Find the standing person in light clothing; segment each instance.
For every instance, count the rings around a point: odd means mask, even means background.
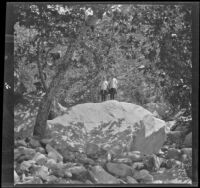
[[[106,101],[107,96],[108,92],[107,93],[108,89],[108,82],[106,78],[106,76],[104,76],[102,81],[100,85],[100,89],[101,101]]]
[[[109,83],[109,87],[110,99],[113,100],[115,99],[115,94],[117,94],[117,91],[118,83],[117,79],[113,77],[113,79],[112,77]]]

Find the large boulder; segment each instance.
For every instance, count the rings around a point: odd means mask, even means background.
[[[46,136],[53,138],[52,145],[55,148],[59,148],[59,150],[66,150],[67,147],[72,147],[81,152],[86,152],[92,155],[99,151],[98,146],[94,152],[94,153],[88,150],[88,143],[92,143],[99,146],[99,148],[103,148],[109,151],[118,145],[122,145],[122,151],[128,150],[129,151],[137,150],[144,154],[148,154],[156,152],[160,149],[166,139],[165,132],[165,122],[154,117],[152,113],[140,106],[131,103],[121,102],[111,100],[100,103],[87,103],[74,106],[65,114],[47,122],[47,127]]]

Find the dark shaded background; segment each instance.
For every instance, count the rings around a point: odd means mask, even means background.
[[[4,18],[5,31],[6,33],[3,34],[5,43],[4,54],[3,53],[4,60],[2,63],[2,65],[4,61],[4,74],[3,73],[4,78],[4,82],[1,82],[4,89],[3,90],[3,109],[2,142],[2,165],[1,178],[2,186],[5,187],[13,186],[13,170],[14,166],[13,161],[14,161],[13,156],[14,149],[13,145],[14,141],[14,121],[13,100],[13,76],[14,78],[13,71],[13,52],[14,48],[13,37],[14,30],[13,26],[15,22],[15,19],[13,6],[11,3],[7,3],[7,7],[5,4],[6,12],[6,16],[2,18]],[[5,85],[5,82],[11,87],[10,89],[6,89]]]
[[[13,59],[13,48],[14,46],[13,41],[14,25],[16,16],[14,14],[14,10],[13,3],[8,3],[0,7],[6,10],[3,24],[5,25],[5,32],[3,35],[5,43],[5,47],[3,52],[4,64],[4,70],[2,86],[6,81],[11,87],[11,89],[6,89],[3,85],[3,109],[2,142],[2,161],[1,177],[2,187],[13,187],[13,172],[14,163],[13,165],[14,160],[13,156],[14,146],[14,115],[13,106],[14,102],[13,97],[13,64],[14,66]],[[198,185],[198,152],[199,138],[198,134],[199,118],[198,119],[199,103],[199,3],[193,3],[193,21],[192,25],[193,33],[193,55],[192,59],[193,63],[193,97],[192,101],[193,125],[193,180],[194,185]]]

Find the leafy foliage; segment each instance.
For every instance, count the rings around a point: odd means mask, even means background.
[[[98,95],[99,90],[98,85],[101,79],[102,75],[108,75],[115,74],[119,81],[118,100],[136,103],[142,105],[151,102],[155,102],[168,104],[175,112],[183,108],[187,109],[187,113],[191,115],[191,84],[192,76],[191,71],[192,67],[191,58],[191,7],[187,5],[132,5],[90,4],[86,5],[61,3],[57,4],[35,3],[16,4],[16,10],[18,17],[18,21],[15,26],[15,62],[16,82],[15,87],[19,89],[22,84],[27,92],[37,95],[42,95],[45,91],[41,89],[45,84],[48,88],[57,71],[58,65],[65,53],[69,45],[70,38],[77,38],[81,36],[80,42],[77,46],[72,59],[73,65],[66,73],[65,78],[60,84],[60,88],[55,97],[65,106],[71,106],[79,103],[99,101]],[[94,27],[94,31],[85,26],[85,21],[90,11],[98,19],[92,24]],[[40,82],[41,87],[37,87],[33,84]],[[42,74],[47,75],[42,79]]]

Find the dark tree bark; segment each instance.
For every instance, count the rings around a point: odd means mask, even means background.
[[[43,60],[43,56],[44,55],[40,56],[40,42],[42,43],[41,49],[42,48],[43,50],[43,41],[40,41],[39,39],[37,49],[37,62],[39,75],[41,82],[45,92],[47,93],[47,87],[45,82],[44,75],[42,69],[41,62],[39,62]]]
[[[98,62],[97,65],[100,66],[101,66],[100,60],[99,57],[95,51],[85,45],[81,41],[81,37],[85,35],[85,28],[81,29],[80,28],[80,33],[82,32],[77,39],[71,38],[71,41],[69,42],[69,46],[63,58],[61,58],[60,63],[57,64],[58,68],[56,72],[57,72],[52,81],[48,89],[47,90],[46,94],[42,100],[40,105],[38,113],[36,118],[36,122],[34,128],[33,135],[41,138],[45,136],[46,126],[48,115],[50,111],[54,96],[56,95],[59,90],[61,81],[63,80],[67,69],[69,68],[72,56],[77,44],[79,44],[83,45],[83,47],[91,53],[92,53],[94,57],[94,61]]]
[[[54,96],[56,95],[59,90],[60,84],[61,82],[64,78],[66,71],[69,67],[70,65],[70,61],[74,51],[77,41],[72,40],[70,43],[70,44],[67,51],[64,56],[61,60],[58,66],[57,72],[52,81],[48,89],[47,90],[46,94],[42,100],[40,105],[38,113],[36,118],[36,122],[34,128],[33,134],[34,136],[43,137],[45,136],[46,125],[48,117],[49,111],[50,111]]]

